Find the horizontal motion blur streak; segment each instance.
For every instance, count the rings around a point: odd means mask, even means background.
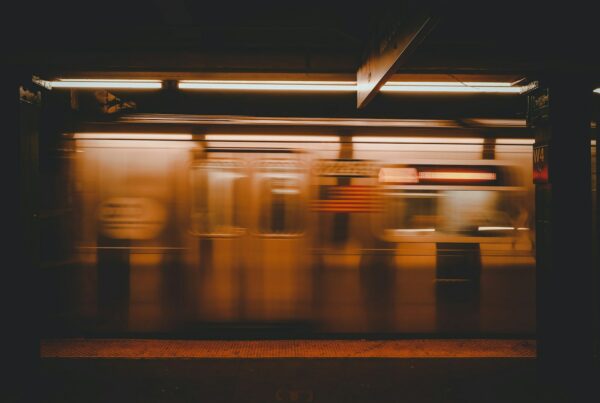
[[[210,134],[205,136],[205,139],[209,141],[250,141],[281,142],[339,142],[339,137],[335,136],[313,136],[305,135],[307,136],[295,135],[247,135],[225,134]]]
[[[530,229],[526,227],[520,227],[514,228],[516,227],[492,226],[479,226],[477,231],[495,231],[508,230],[512,231],[516,229],[516,230],[521,231],[527,231]]]
[[[384,137],[362,136],[357,136],[352,138],[353,143],[417,143],[421,144],[426,143],[437,144],[435,143],[446,144],[484,144],[484,138],[461,138],[439,137]]]
[[[89,132],[89,133],[74,133],[72,139],[116,140],[192,140],[193,136],[189,134],[161,133],[94,133]]]
[[[452,172],[430,171],[424,171],[418,173],[419,179],[436,180],[468,180],[481,181],[496,180],[496,174],[491,172]]]

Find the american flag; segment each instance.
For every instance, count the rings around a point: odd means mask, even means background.
[[[369,212],[381,210],[381,202],[377,196],[376,190],[376,186],[352,185],[347,186],[335,185],[321,185],[319,191],[319,199],[311,201],[311,208],[313,211],[328,212],[345,212],[349,213],[358,212]]]

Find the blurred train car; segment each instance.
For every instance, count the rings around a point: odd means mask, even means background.
[[[46,308],[46,331],[53,334],[156,333],[196,335],[214,331],[249,329],[305,330],[311,334],[336,333],[359,334],[522,334],[535,332],[535,278],[531,141],[506,139],[308,135],[144,135],[109,133],[77,133],[66,137],[64,148],[71,154],[63,179],[70,183],[69,197],[73,206],[72,225],[68,231],[73,256],[63,274],[45,273],[52,285],[48,298],[62,301]]]

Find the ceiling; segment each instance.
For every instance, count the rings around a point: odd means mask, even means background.
[[[398,72],[425,72],[528,73],[551,69],[586,71],[593,73],[600,71],[599,39],[596,16],[590,2],[571,1],[555,6],[550,2],[504,0],[500,1],[432,0],[372,1],[355,4],[349,2],[283,1],[251,2],[168,0],[72,1],[17,2],[4,16],[2,38],[11,63],[30,66],[41,72],[89,71],[203,71],[333,73],[355,73],[369,48],[386,28],[386,21],[408,21],[416,10],[425,8],[440,17],[438,24],[406,62],[399,67]]]
[[[0,26],[5,58],[18,73],[46,78],[85,76],[100,77],[154,77],[164,79],[194,78],[197,74],[262,74],[272,78],[281,75],[327,75],[353,79],[369,51],[385,36],[390,24],[402,25],[424,9],[436,17],[437,23],[431,32],[394,72],[404,77],[453,77],[475,76],[475,81],[498,80],[514,81],[520,77],[535,79],[540,74],[556,72],[579,75],[588,74],[600,84],[600,51],[597,18],[590,2],[580,4],[575,0],[554,7],[548,2],[506,0],[502,1],[432,0],[369,1],[364,3],[312,1],[236,1],[148,0],[88,1],[56,0],[33,2],[20,1],[1,16],[5,19]],[[363,110],[356,110],[356,94],[299,96],[286,94],[185,94],[164,92],[116,94],[137,104],[136,111],[145,113],[234,114],[249,116],[305,116],[393,118],[463,118],[467,117],[524,118],[527,97],[475,95],[448,96],[380,94]]]

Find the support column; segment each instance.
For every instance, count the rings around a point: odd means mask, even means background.
[[[593,324],[594,300],[593,291],[591,175],[590,139],[591,108],[593,92],[590,83],[574,74],[566,74],[552,77],[540,88],[529,95],[528,125],[535,131],[534,160],[534,176],[536,183],[536,249],[537,271],[537,337],[538,369],[543,390],[552,389],[550,397],[562,401],[580,401],[590,384],[593,358]]]
[[[599,194],[600,184],[600,175],[597,173],[600,168],[600,153],[598,153],[598,147],[600,140],[600,104],[599,100],[600,96],[595,96],[594,104],[594,109],[596,128],[594,137],[596,142],[595,149],[595,165],[593,170],[595,178],[595,220],[596,224],[595,241],[594,266],[595,266],[594,275],[594,282],[595,288],[594,292],[595,298],[595,327],[594,331],[595,339],[595,346],[594,356],[596,369],[600,368],[600,198]]]
[[[38,189],[37,184],[38,121],[41,98],[40,92],[31,85],[31,77],[9,67],[0,83],[0,95],[3,100],[3,142],[4,158],[2,158],[2,185],[4,204],[2,229],[4,233],[2,265],[2,291],[0,295],[3,328],[2,339],[5,352],[2,359],[5,376],[1,396],[7,401],[39,401],[36,395],[38,391],[40,316],[38,257],[39,236],[37,218]]]

